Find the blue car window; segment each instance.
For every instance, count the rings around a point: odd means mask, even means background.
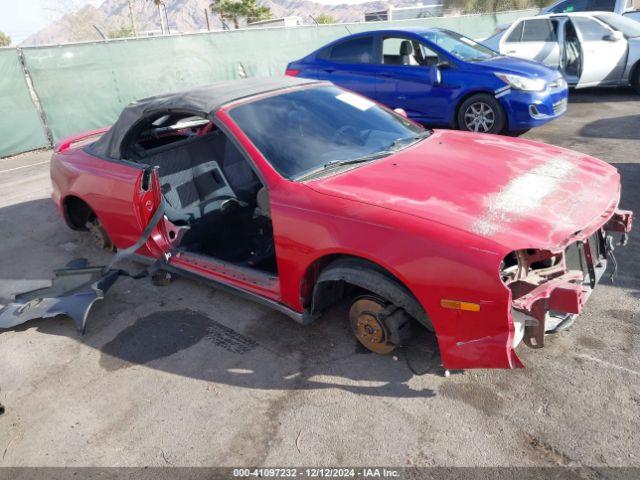
[[[411,140],[429,133],[424,128],[360,95],[332,86],[324,86],[279,94],[234,107],[229,112],[231,117],[275,169],[284,177],[295,180],[332,162],[350,161],[376,154],[386,155],[399,145],[408,145]]]
[[[524,28],[522,36],[522,42],[555,42],[556,38],[555,31],[552,24],[549,19],[545,18],[535,19],[525,20],[524,24]]]
[[[559,3],[551,8],[549,8],[547,12],[550,13],[564,13],[566,8],[569,3],[569,1],[564,1]]]
[[[373,37],[362,37],[343,42],[333,46],[329,55],[329,59],[334,62],[343,63],[371,63],[373,60]]]
[[[580,12],[590,10],[589,5],[589,0],[568,0],[560,3],[547,11],[550,13],[563,13]]]
[[[446,30],[432,30],[423,34],[423,37],[429,42],[433,43],[458,59],[467,62],[483,61],[498,55],[497,53],[490,49],[469,38],[463,36],[457,33]]]
[[[615,11],[616,0],[590,0],[589,5],[588,11],[606,11],[611,12]]]
[[[381,59],[383,64],[393,65],[416,66],[429,66],[437,64],[438,60],[438,55],[423,44],[415,40],[402,37],[384,37],[382,44],[382,54]]]

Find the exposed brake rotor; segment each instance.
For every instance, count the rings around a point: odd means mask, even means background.
[[[390,336],[382,316],[386,306],[381,299],[369,296],[357,298],[352,305],[349,313],[350,323],[355,336],[361,344],[371,351],[378,354],[384,354],[391,353],[397,346],[389,341]]]

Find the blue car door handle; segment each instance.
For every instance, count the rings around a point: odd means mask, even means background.
[[[335,68],[329,67],[325,68],[322,70],[325,71],[327,73],[333,73],[335,70]]]
[[[393,76],[393,74],[388,72],[382,72],[384,73],[379,73],[379,76],[387,78],[392,78]]]

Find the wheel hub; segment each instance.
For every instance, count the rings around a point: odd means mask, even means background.
[[[97,248],[112,251],[114,250],[114,246],[106,232],[102,226],[97,219],[89,223],[88,226],[92,242]]]
[[[385,310],[385,305],[378,299],[367,297],[362,297],[353,302],[349,313],[351,326],[354,333],[359,342],[368,349],[379,354],[385,354],[390,352],[395,349],[395,345],[387,341],[388,331],[381,318],[381,313]]]
[[[470,105],[465,112],[464,116],[465,124],[468,130],[476,132],[481,132],[485,133],[490,131],[495,122],[495,113],[492,107],[484,102],[477,102]]]

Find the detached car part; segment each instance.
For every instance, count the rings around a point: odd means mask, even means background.
[[[78,331],[84,332],[88,315],[91,308],[97,300],[101,300],[117,279],[120,274],[117,270],[104,273],[104,267],[86,267],[55,270],[52,286],[16,295],[15,300],[0,310],[0,328],[7,329],[34,319],[54,317],[58,315],[66,315],[72,318]]]
[[[0,329],[11,328],[31,320],[66,315],[73,319],[78,331],[85,332],[89,311],[95,302],[102,299],[120,276],[127,276],[138,279],[156,271],[167,257],[162,257],[150,266],[148,270],[134,276],[123,270],[114,270],[114,265],[121,260],[132,255],[143,246],[164,214],[165,204],[161,202],[138,240],[132,245],[117,252],[107,266],[88,267],[85,259],[78,259],[70,262],[70,268],[55,270],[51,286],[15,295],[15,300],[0,310]]]

